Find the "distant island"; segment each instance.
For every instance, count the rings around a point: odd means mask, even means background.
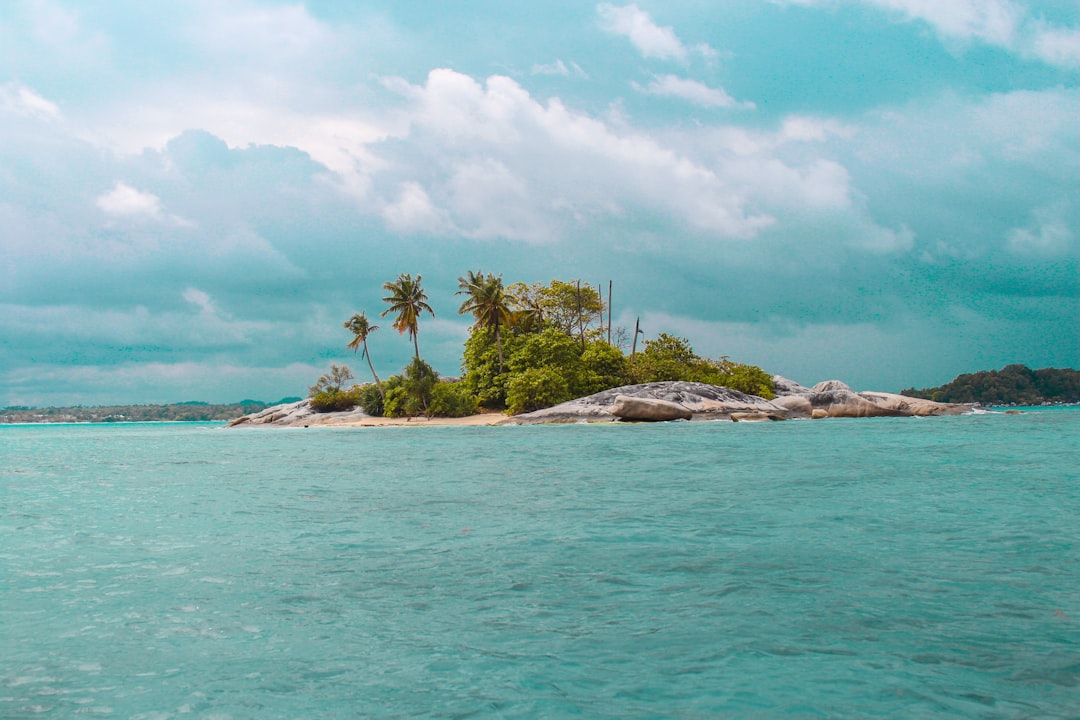
[[[1071,404],[1080,403],[1080,371],[1069,369],[1059,369],[1049,368],[1033,370],[1021,364],[1011,364],[998,371],[992,370],[960,375],[952,381],[939,387],[923,389],[910,388],[901,391],[902,395],[949,403],[978,403],[982,405],[1026,405]]]
[[[202,422],[228,421],[275,405],[297,401],[301,398],[284,398],[274,403],[246,400],[232,404],[212,404],[194,401],[179,403],[155,405],[122,405],[91,407],[80,406],[35,408],[22,406],[10,407],[0,410],[0,424],[33,423],[95,423],[175,421]]]

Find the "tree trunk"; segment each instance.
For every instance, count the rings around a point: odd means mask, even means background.
[[[504,363],[503,348],[501,340],[500,326],[496,323],[495,328],[495,337],[497,346],[499,363],[500,373],[505,371]]]
[[[381,397],[385,402],[385,394],[381,384],[381,382],[373,366],[365,339],[364,344],[364,355],[368,362],[370,370],[375,380],[376,385]]]

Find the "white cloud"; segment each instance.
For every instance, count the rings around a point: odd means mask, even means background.
[[[644,93],[656,95],[677,97],[705,107],[716,107],[753,109],[755,105],[751,102],[741,102],[734,99],[722,88],[716,88],[710,87],[700,82],[668,74],[657,77],[645,87],[635,84],[635,88]]]
[[[1068,67],[1075,67],[1080,66],[1080,29],[1076,28],[1067,29],[1048,27],[1040,25],[1032,40],[1032,51],[1035,56],[1050,64]]]
[[[210,3],[203,6],[209,13],[198,17],[198,24],[188,28],[189,34],[207,49],[213,52],[245,59],[253,58],[278,64],[292,64],[299,60],[311,60],[314,51],[325,50],[334,43],[334,34],[330,27],[314,19],[302,4],[263,7],[242,2],[226,4]]]
[[[846,0],[850,2],[874,6],[893,13],[907,21],[921,21],[929,25],[943,40],[963,43],[977,41],[1060,67],[1080,67],[1080,28],[1054,26],[1033,15],[1024,4],[1011,0]],[[833,5],[844,0],[771,0],[776,3],[810,6]]]
[[[1019,255],[1054,256],[1067,252],[1075,236],[1065,217],[1066,207],[1062,204],[1038,208],[1034,213],[1034,222],[1027,227],[1011,229],[1007,235],[1008,248],[1012,252]]]
[[[182,294],[183,299],[187,302],[197,307],[205,314],[211,315],[216,314],[216,309],[209,295],[202,291],[192,287],[188,287]]]
[[[444,212],[435,206],[421,184],[413,180],[402,184],[401,191],[397,200],[386,205],[381,213],[390,230],[401,233],[418,233],[441,234],[452,230]]]
[[[899,13],[909,19],[924,20],[943,36],[961,39],[978,39],[990,44],[1008,46],[1014,41],[1020,21],[1024,14],[1023,8],[1010,0],[951,0],[944,2],[937,0],[865,0],[870,3]]]
[[[425,86],[414,86],[399,80],[387,83],[413,102],[406,114],[410,127],[404,154],[395,161],[385,160],[425,189],[422,197],[415,186],[393,205],[421,210],[430,217],[424,198],[444,209],[452,224],[463,236],[482,238],[498,236],[528,241],[558,238],[565,227],[583,217],[617,217],[632,209],[664,213],[679,223],[723,237],[751,237],[772,219],[749,209],[742,191],[722,172],[706,166],[645,133],[618,127],[570,109],[556,98],[542,105],[512,79],[494,75],[482,85],[469,77],[450,70],[432,70]],[[396,206],[390,219],[402,226],[404,216]]]
[[[783,142],[791,141],[798,142],[824,142],[833,137],[844,139],[849,139],[855,135],[858,129],[853,126],[844,124],[834,119],[794,115],[784,119],[778,138]]]
[[[545,64],[534,64],[531,69],[531,74],[536,75],[560,76],[567,77],[572,76],[587,80],[590,76],[575,62],[571,61],[568,66],[562,59],[556,59],[553,63]]]
[[[109,215],[120,216],[147,216],[155,219],[160,216],[160,201],[158,197],[150,193],[140,191],[122,182],[118,181],[112,190],[96,198],[96,205],[104,212]]]
[[[685,62],[689,52],[671,27],[657,25],[648,13],[640,9],[634,4],[618,7],[609,3],[602,3],[596,7],[601,26],[605,31],[627,37],[644,57]],[[709,58],[714,54],[713,49],[706,45],[701,45],[694,49]]]
[[[60,110],[56,104],[46,99],[29,88],[13,82],[0,84],[0,108],[3,112],[42,120],[53,121],[61,118]]]

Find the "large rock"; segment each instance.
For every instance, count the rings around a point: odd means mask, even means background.
[[[787,411],[791,417],[811,417],[813,410],[813,406],[809,399],[802,395],[786,395],[775,398],[770,402]]]
[[[808,404],[810,417],[846,417],[850,418],[877,417],[957,415],[972,412],[972,406],[967,405],[940,403],[890,393],[870,392],[857,393],[844,383],[836,380],[820,382],[812,388],[799,390],[800,386],[787,380],[785,390],[791,393],[776,399],[774,403],[788,409],[792,414],[802,417],[806,417]]]
[[[786,418],[787,411],[765,399],[722,387],[696,382],[666,381],[618,387],[548,408],[516,416],[508,421],[513,424],[528,424],[570,422],[611,422],[617,418],[612,411],[616,399],[620,396],[661,400],[676,404],[691,412],[693,419],[730,419],[730,415],[737,412],[756,413],[772,413]]]
[[[831,417],[864,417],[897,416],[905,414],[896,409],[883,405],[879,405],[862,397],[845,384],[839,381],[833,380],[820,383],[814,386],[806,397],[814,409],[822,409]]]
[[[779,397],[795,395],[804,395],[812,391],[811,390],[794,381],[779,375],[774,375],[772,379],[774,386],[774,392]]]
[[[297,402],[269,407],[255,413],[238,418],[228,423],[226,427],[234,427],[242,425],[269,425],[291,427],[296,427],[355,424],[358,420],[371,417],[360,408],[340,412],[318,413],[311,408],[310,399]]]
[[[611,407],[611,414],[623,420],[642,421],[657,421],[690,420],[693,414],[690,410],[677,403],[653,398],[635,397],[624,395],[617,395]]]

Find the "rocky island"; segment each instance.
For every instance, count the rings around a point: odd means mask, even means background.
[[[770,400],[723,387],[698,382],[664,381],[617,387],[542,409],[509,417],[501,413],[480,414],[458,419],[388,418],[371,416],[358,408],[337,412],[315,412],[308,400],[270,407],[231,421],[227,427],[266,425],[290,427],[331,426],[463,424],[470,425],[526,425],[550,423],[605,422],[692,421],[774,421],[794,419],[854,418],[957,415],[974,412],[976,405],[943,403],[885,392],[856,392],[840,381],[826,381],[809,388],[779,376],[773,377],[777,397]]]

